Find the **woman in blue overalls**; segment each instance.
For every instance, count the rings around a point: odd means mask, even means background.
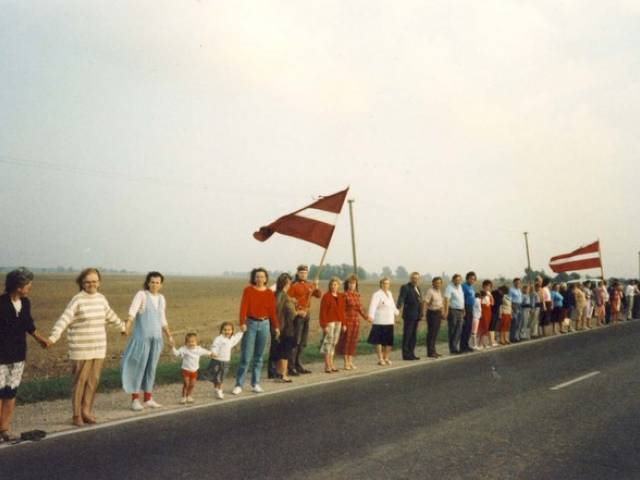
[[[166,319],[166,300],[159,292],[165,279],[160,272],[149,272],[144,284],[144,290],[139,291],[136,295],[129,310],[127,329],[131,328],[131,322],[135,320],[133,333],[125,349],[121,363],[122,383],[124,391],[132,395],[131,409],[135,411],[141,411],[145,407],[156,408],[162,406],[153,400],[152,396],[157,364],[163,348],[162,331],[171,343],[172,339]],[[144,403],[140,403],[140,392],[144,392]]]

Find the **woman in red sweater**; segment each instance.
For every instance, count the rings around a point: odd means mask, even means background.
[[[274,292],[267,288],[268,274],[264,268],[256,268],[251,271],[250,284],[244,289],[241,302],[239,320],[241,330],[245,332],[241,344],[241,357],[236,378],[236,386],[231,392],[235,395],[241,394],[249,362],[252,361],[252,375],[251,384],[253,393],[260,393],[264,391],[259,384],[265,346],[270,335],[269,324],[274,328],[276,338],[279,337],[279,325],[276,313],[276,302]]]
[[[328,290],[321,298],[319,322],[324,335],[321,348],[321,352],[325,354],[325,372],[330,373],[337,372],[333,362],[334,361],[335,349],[339,339],[342,326],[345,320],[344,316],[345,312],[344,294],[339,292],[340,284],[340,279],[334,276],[329,282]]]

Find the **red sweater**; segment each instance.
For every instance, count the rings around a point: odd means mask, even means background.
[[[299,281],[292,284],[287,293],[290,297],[295,299],[297,303],[297,308],[305,310],[309,307],[309,301],[311,296],[318,298],[322,297],[319,289],[315,288],[313,283],[306,281],[305,282]]]
[[[345,323],[345,299],[344,294],[339,293],[337,298],[333,296],[330,292],[326,292],[322,297],[320,307],[320,311],[319,320],[321,328],[326,328],[329,322],[336,322]]]
[[[259,319],[264,318],[268,318],[273,328],[279,328],[279,324],[276,312],[276,303],[275,296],[272,290],[266,289],[263,291],[258,290],[251,285],[244,288],[241,302],[239,318],[240,325],[245,325],[247,317]]]

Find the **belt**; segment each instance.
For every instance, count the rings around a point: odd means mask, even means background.
[[[269,320],[269,318],[267,317],[255,318],[257,317],[248,317],[248,320],[256,321],[259,322]]]

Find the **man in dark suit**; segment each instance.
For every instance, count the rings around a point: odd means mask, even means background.
[[[422,294],[419,286],[420,276],[418,272],[413,272],[410,276],[410,281],[401,287],[397,302],[397,308],[402,309],[403,327],[402,350],[403,360],[417,360],[420,358],[415,355],[416,340],[418,323],[422,317],[423,313],[423,307]]]

